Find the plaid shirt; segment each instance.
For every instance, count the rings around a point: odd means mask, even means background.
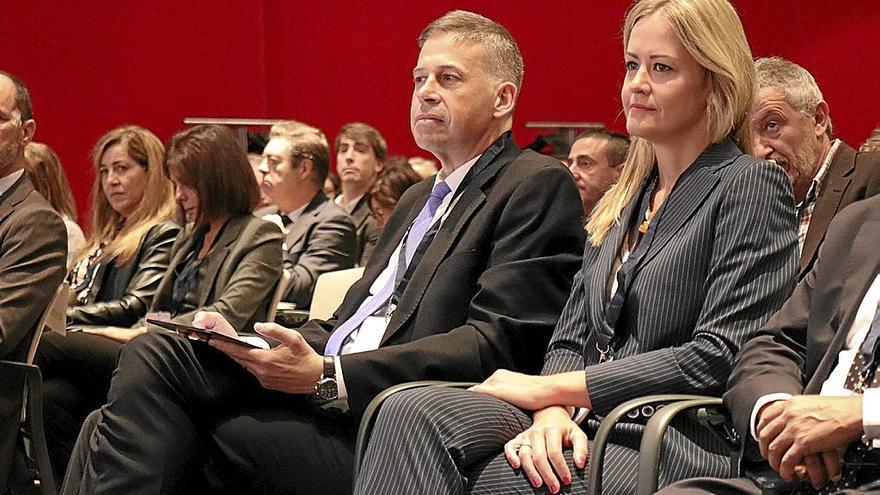
[[[799,247],[799,252],[802,252],[805,240],[809,227],[813,211],[822,186],[832,160],[835,155],[840,143],[840,139],[835,139],[832,143],[821,166],[814,177],[804,200],[796,205],[799,221],[798,239]]]

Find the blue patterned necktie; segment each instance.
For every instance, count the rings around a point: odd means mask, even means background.
[[[405,266],[398,262],[397,273],[404,273],[412,261],[414,255],[422,241],[430,242],[434,237],[424,238],[441,203],[451,190],[445,182],[442,181],[436,184],[425,205],[414,221],[403,241],[404,258]],[[368,304],[364,305],[351,317],[336,328],[332,333],[325,347],[324,355],[329,356],[338,355],[345,341],[351,333],[359,327],[365,319],[387,305],[396,285],[398,277],[392,275],[386,283],[373,297]]]

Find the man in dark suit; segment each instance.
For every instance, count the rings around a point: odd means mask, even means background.
[[[323,133],[316,128],[294,121],[275,124],[270,131],[270,140],[265,147],[259,170],[263,173],[261,188],[278,208],[278,218],[285,233],[283,263],[288,280],[282,300],[296,304],[296,308],[307,309],[310,305],[317,278],[324,273],[354,267],[357,249],[355,228],[349,216],[325,196],[322,190],[329,168],[329,148]]]
[[[753,461],[764,461],[786,481],[795,481],[799,478],[817,487],[850,474],[855,475],[849,488],[871,483],[874,490],[880,489],[880,458],[877,454],[880,432],[880,391],[876,369],[878,358],[877,338],[880,334],[880,250],[880,196],[850,205],[832,220],[816,263],[783,307],[741,351],[723,400],[732,415],[736,429],[743,440],[746,472],[759,472]],[[755,482],[745,478],[731,480],[695,479],[669,488],[667,492],[762,493]],[[854,459],[852,449],[863,443],[869,452],[866,459]],[[853,368],[866,373],[852,383],[849,373]],[[864,369],[854,359],[867,354]],[[865,464],[859,472],[849,473],[856,463]]]
[[[755,156],[775,161],[784,168],[792,181],[799,221],[799,243],[801,250],[799,278],[805,276],[813,264],[832,217],[848,204],[880,193],[880,153],[858,153],[840,139],[832,139],[832,126],[828,107],[812,75],[801,66],[778,57],[756,59],[757,91],[752,106],[751,130]]]
[[[67,238],[66,230],[59,216],[34,189],[24,169],[24,149],[34,136],[35,126],[29,94],[22,82],[10,74],[0,71],[0,359],[21,361],[25,358],[40,316],[50,303],[66,272]],[[0,378],[0,491],[5,491],[15,441],[19,428],[19,412],[22,396],[21,384]]]
[[[374,249],[381,231],[371,214],[366,194],[376,181],[379,173],[382,171],[387,149],[386,141],[375,128],[363,123],[353,122],[343,126],[337,135],[335,142],[337,171],[341,182],[341,193],[335,198],[335,202],[352,216],[357,232],[357,244],[356,263],[360,266],[365,266]]]
[[[332,322],[311,321],[297,331],[270,324],[258,324],[257,330],[281,343],[271,351],[251,350],[213,340],[208,346],[175,336],[149,335],[130,343],[122,352],[107,403],[92,419],[97,425],[92,434],[84,428],[65,486],[65,493],[150,493],[176,489],[188,468],[199,464],[208,469],[209,481],[239,493],[350,493],[355,429],[370,399],[390,385],[419,379],[482,380],[499,367],[528,371],[540,369],[542,355],[568,294],[583,248],[582,208],[574,182],[564,166],[556,160],[518,149],[511,136],[513,113],[522,78],[522,57],[507,29],[474,13],[455,11],[433,22],[422,34],[420,55],[413,74],[411,129],[418,145],[436,155],[443,167],[438,176],[415,185],[404,194],[387,225],[361,280],[350,289]],[[230,331],[216,314],[203,314],[194,324]],[[204,444],[197,464],[191,463],[195,445]]]

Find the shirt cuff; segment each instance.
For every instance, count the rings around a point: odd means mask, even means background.
[[[340,400],[347,400],[347,392],[344,381],[342,371],[341,360],[339,356],[334,356],[335,371],[335,375],[337,384],[338,398]]]
[[[876,388],[870,388],[863,391],[863,427],[866,439],[871,443],[874,448],[880,448],[880,389]]]
[[[575,409],[571,414],[572,421],[579,425],[584,421],[590,412],[590,408],[580,407]]]
[[[753,439],[757,442],[758,440],[756,432],[757,420],[758,413],[764,405],[774,401],[791,399],[792,395],[787,393],[772,393],[761,397],[756,402],[750,417],[750,432]]]

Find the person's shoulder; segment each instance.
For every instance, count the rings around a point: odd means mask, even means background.
[[[841,210],[832,220],[832,226],[837,226],[837,228],[844,228],[858,226],[866,222],[873,222],[880,221],[880,194],[858,201],[851,203]]]
[[[321,222],[330,221],[340,222],[346,224],[350,224],[353,229],[354,225],[352,218],[356,212],[350,215],[332,200],[327,200],[317,207],[314,212],[315,217]],[[367,206],[367,214],[369,214],[369,210]]]
[[[230,231],[230,234],[236,235],[238,241],[253,242],[254,238],[261,238],[265,237],[276,238],[281,241],[283,234],[276,224],[248,213],[234,216],[230,219],[227,227]]]

